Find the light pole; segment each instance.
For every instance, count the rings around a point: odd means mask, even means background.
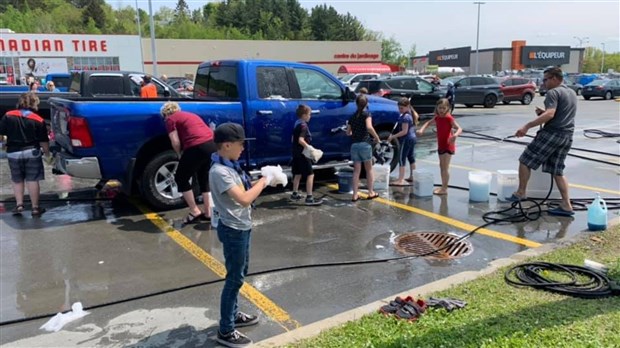
[[[601,43],[602,47],[602,56],[601,69],[601,73],[605,72],[604,71],[605,52],[605,43],[603,43],[605,42]]]
[[[141,23],[140,14],[138,6],[138,0],[135,0],[136,11],[137,13],[137,18],[138,32],[140,43],[140,54],[141,60],[142,70],[144,73],[144,60],[143,47],[142,40]]]
[[[154,22],[152,8],[152,4],[151,0],[149,0],[148,3],[149,7],[150,27],[151,50],[152,57],[153,69],[152,76],[157,76],[157,59],[156,54],[155,39]]]
[[[482,2],[474,2],[474,4],[478,5],[477,14],[477,25],[476,46],[476,56],[475,69],[475,73],[477,76],[479,69],[479,37],[480,17],[480,6],[486,3]]]
[[[584,42],[587,43],[589,42],[589,37],[580,37],[574,36],[573,38],[579,41],[579,48],[581,48]]]

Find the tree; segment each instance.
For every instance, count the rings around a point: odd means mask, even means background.
[[[180,21],[185,20],[189,17],[190,13],[188,5],[185,0],[178,0],[177,3],[175,10],[175,20]]]
[[[388,39],[382,39],[382,61],[386,63],[400,65],[402,56],[404,55],[400,44],[396,40],[393,36]]]
[[[88,5],[84,9],[82,16],[82,20],[85,25],[89,26],[89,20],[92,19],[96,27],[100,30],[104,28],[106,23],[106,19],[104,11],[99,1],[97,0],[89,0]]]
[[[407,54],[409,58],[415,57],[417,54],[417,45],[413,43],[410,49]]]

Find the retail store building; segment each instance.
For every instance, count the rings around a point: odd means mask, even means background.
[[[75,70],[94,70],[103,71],[116,70],[139,71],[160,75],[192,77],[198,65],[205,60],[239,59],[268,59],[303,62],[320,66],[336,75],[348,72],[387,69],[381,62],[381,41],[354,41],[332,42],[308,41],[199,40],[161,39],[155,40],[156,61],[152,55],[151,40],[132,35],[92,35],[36,34],[2,33],[0,35],[0,77],[12,84],[31,76],[43,78],[50,73],[65,73]]]
[[[480,49],[477,54],[470,46],[432,51],[424,56],[418,56],[411,58],[411,68],[419,73],[436,70],[439,68],[450,69],[450,67],[461,68],[467,73],[475,73],[477,63],[479,74],[492,74],[499,71],[534,69],[539,69],[551,66],[560,66],[565,73],[581,73],[585,48],[573,48],[569,46],[528,46],[525,41],[513,41],[511,47],[499,48]]]
[[[49,73],[67,73],[72,70],[124,70],[141,71],[143,68],[140,51],[140,40],[138,36],[124,35],[82,35],[1,33],[0,38],[0,75],[10,84],[23,80],[28,76],[43,78]]]
[[[169,76],[182,76],[194,74],[196,68],[201,62],[209,60],[238,59],[268,59],[301,62],[319,66],[334,74],[338,74],[339,69],[343,72],[342,66],[356,67],[360,69],[381,66],[381,42],[375,41],[287,41],[247,40],[198,40],[156,39],[155,43],[157,62],[157,75],[165,74]],[[151,51],[151,41],[143,38],[142,45],[146,72],[153,73],[154,64]]]

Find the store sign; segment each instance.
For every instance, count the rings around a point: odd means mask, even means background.
[[[429,52],[429,64],[436,65],[444,67],[469,67],[470,63],[471,46],[457,48],[444,50],[434,51]]]
[[[352,53],[350,54],[340,53],[338,54],[334,54],[333,58],[336,59],[355,59],[360,60],[364,59],[375,60],[379,59],[379,54],[369,53]]]
[[[135,64],[141,67],[140,37],[131,35],[102,35],[80,34],[33,34],[11,33],[4,33],[0,35],[0,55],[4,57],[109,57],[121,57],[128,60],[135,60],[140,64]]]
[[[544,66],[568,64],[570,59],[570,46],[524,46],[522,49],[522,55],[521,59],[523,64],[527,66]]]

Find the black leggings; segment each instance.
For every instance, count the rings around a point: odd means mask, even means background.
[[[178,165],[175,176],[176,183],[180,192],[185,192],[191,190],[190,178],[195,174],[197,175],[197,179],[201,193],[210,192],[208,178],[211,162],[211,154],[216,152],[216,146],[213,140],[184,150]]]

